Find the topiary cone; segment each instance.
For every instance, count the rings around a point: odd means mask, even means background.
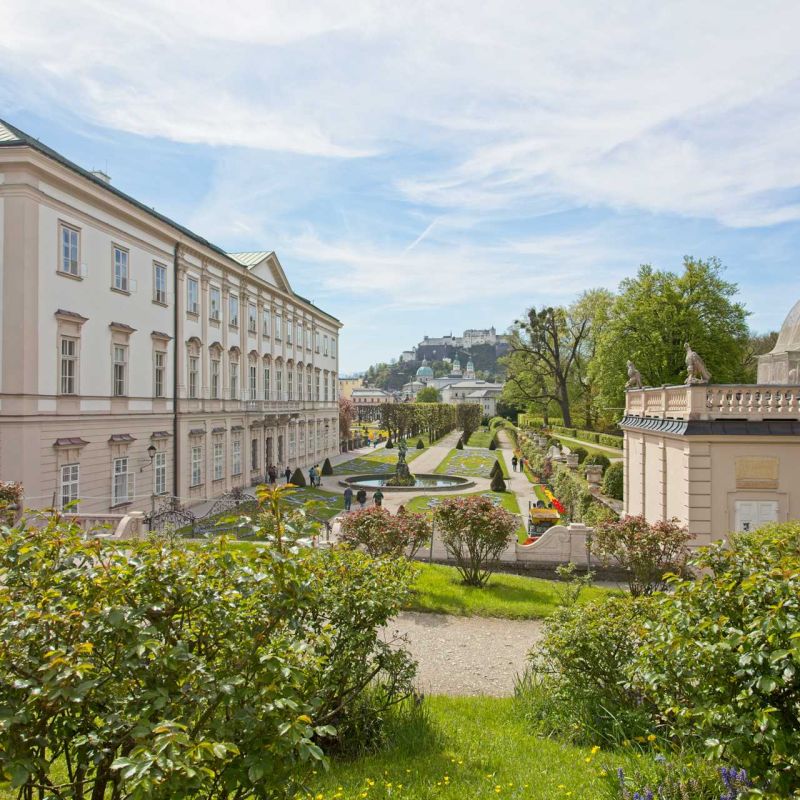
[[[492,478],[490,485],[491,490],[495,492],[506,492],[506,485],[501,473],[496,473]]]
[[[333,469],[329,458],[326,458],[322,466],[321,471],[322,476],[329,476],[333,474]]]
[[[464,446],[462,438],[459,438],[455,449],[462,450],[463,450]]]
[[[306,487],[306,481],[302,471],[297,467],[291,477],[290,483],[296,486],[302,487]]]
[[[496,450],[498,445],[497,444],[497,440],[496,438],[492,438],[488,449],[491,450]]]

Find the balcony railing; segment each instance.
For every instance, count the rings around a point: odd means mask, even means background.
[[[706,385],[652,387],[626,390],[625,414],[630,416],[683,420],[744,419],[752,420],[775,419],[800,419],[800,386],[743,384],[739,385],[713,385]]]

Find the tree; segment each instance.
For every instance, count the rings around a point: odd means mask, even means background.
[[[744,376],[744,380],[749,383],[755,383],[757,379],[758,356],[765,354],[771,351],[774,347],[778,338],[778,331],[773,331],[766,334],[750,333],[745,350],[742,371]]]
[[[433,386],[426,386],[417,393],[416,397],[416,401],[420,403],[432,403],[441,402],[441,396],[439,391]]]
[[[525,319],[516,321],[510,337],[511,353],[506,357],[509,391],[504,396],[505,402],[516,402],[520,399],[541,408],[545,416],[551,403],[556,405],[566,426],[571,426],[570,384],[578,380],[581,348],[590,331],[591,318],[587,307],[576,305],[569,309],[558,307],[530,308]]]
[[[641,373],[645,385],[656,386],[684,383],[686,376],[684,343],[688,342],[701,355],[715,383],[740,383],[746,376],[746,353],[748,346],[747,312],[742,304],[735,301],[737,286],[722,279],[722,264],[715,257],[705,261],[686,256],[681,274],[655,270],[650,265],[641,266],[636,276],[622,281],[607,322],[598,337],[596,352],[590,369],[605,405],[620,410],[624,407],[624,388],[627,378],[626,361],[630,359]]]
[[[465,584],[483,588],[496,567],[500,555],[511,539],[518,525],[517,518],[502,508],[496,507],[489,497],[479,496],[450,498],[442,502],[435,511],[435,519],[447,552],[453,558]]]
[[[357,411],[354,403],[351,398],[343,397],[339,397],[338,403],[339,407],[339,424],[340,438],[343,440],[349,440],[351,431],[351,425],[357,415]]]
[[[490,482],[490,487],[493,492],[506,492],[506,485],[504,480],[502,471],[500,471],[495,473]]]
[[[463,433],[462,438],[465,443],[468,442],[471,435],[480,425],[482,417],[482,409],[480,405],[476,403],[458,403],[456,406],[456,413],[457,425]]]

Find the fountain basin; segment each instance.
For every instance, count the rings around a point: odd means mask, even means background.
[[[339,482],[341,486],[348,486],[355,490],[362,488],[372,490],[379,488],[383,491],[387,492],[454,491],[474,487],[476,483],[466,478],[455,476],[431,474],[413,474],[416,482],[414,486],[392,486],[386,484],[394,475],[376,476],[372,475],[352,476],[344,479]]]

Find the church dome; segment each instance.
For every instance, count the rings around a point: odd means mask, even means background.
[[[774,354],[800,350],[800,299],[790,311],[785,320],[781,328],[777,341],[771,353]]]
[[[428,364],[427,360],[424,359],[421,366],[418,369],[415,376],[419,379],[432,379],[434,375],[432,368]]]

